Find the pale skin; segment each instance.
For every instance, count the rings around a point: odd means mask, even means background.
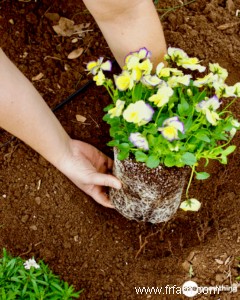
[[[117,189],[121,188],[121,183],[115,176],[108,174],[112,167],[113,161],[94,147],[81,141],[71,139],[40,95],[31,83],[14,65],[0,48],[0,126],[23,141],[45,158],[71,180],[74,184],[100,204],[106,207],[112,207],[105,191],[104,187],[112,187]],[[92,14],[98,24],[116,59],[121,66],[123,65],[125,56],[131,51],[135,51],[144,46],[151,50],[153,57],[153,61],[156,63],[162,60],[166,50],[166,46],[161,26],[153,4],[151,0],[114,1],[112,0],[85,0],[84,3]]]

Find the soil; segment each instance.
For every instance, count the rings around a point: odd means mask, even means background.
[[[185,183],[190,174],[190,168],[187,167],[183,168],[171,167],[173,168],[165,168],[161,165],[153,169],[148,168],[145,164],[139,164],[135,159],[133,155],[124,160],[120,160],[116,157],[118,153],[115,147],[114,152],[114,161],[113,174],[122,182],[122,189],[118,190],[110,188],[109,192],[109,196],[116,210],[129,219],[138,221],[149,222],[153,224],[165,222],[172,218],[180,205],[182,193],[183,192]]]
[[[63,175],[45,160],[18,139],[12,139],[10,143],[5,144],[12,136],[1,129],[0,134],[0,248],[4,247],[14,256],[19,255],[26,259],[33,256],[37,259],[44,259],[55,273],[78,289],[84,288],[84,292],[79,299],[121,299],[187,299],[182,295],[173,295],[173,290],[166,294],[165,286],[172,285],[180,286],[190,278],[201,286],[230,285],[234,283],[240,272],[238,267],[240,254],[240,184],[239,133],[232,142],[239,147],[230,157],[227,166],[212,162],[209,167],[212,176],[204,181],[194,181],[190,196],[196,196],[203,202],[201,210],[197,213],[187,213],[180,211],[169,222],[156,225],[127,220],[116,211],[100,206],[78,189]],[[100,56],[113,57],[95,22],[81,1],[11,1],[0,1],[0,45],[8,56],[30,80],[41,73],[45,76],[32,82],[51,108],[55,106],[88,81],[85,68],[87,62]],[[240,1],[220,0],[196,0],[180,8],[182,1],[172,0],[162,0],[157,5],[162,21],[168,46],[182,47],[189,55],[198,56],[204,63],[217,62],[229,71],[229,83],[233,84],[240,79],[240,20],[236,13],[240,6]],[[70,136],[92,144],[111,157],[113,150],[105,145],[109,139],[108,128],[102,120],[104,107],[110,102],[105,89],[92,85],[55,113],[57,117]],[[90,23],[85,34],[73,44],[72,37],[59,37],[53,30],[52,26],[57,24],[58,15],[75,21],[75,24]],[[199,295],[196,299],[240,299],[240,286],[237,293],[222,292],[218,295]],[[165,294],[157,295],[137,295],[134,287],[163,287]],[[71,60],[66,57],[75,48],[83,48],[82,56]],[[238,119],[240,105],[239,101],[231,107]],[[76,121],[77,114],[87,117],[85,122]],[[176,7],[170,11],[163,8]]]

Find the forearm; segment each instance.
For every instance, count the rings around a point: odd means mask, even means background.
[[[119,64],[123,66],[125,57],[129,52],[138,50],[142,47],[145,47],[152,52],[152,60],[156,66],[158,62],[163,60],[163,57],[166,52],[166,44],[160,21],[152,0],[122,0],[118,1],[114,0],[84,0],[85,4],[95,19],[103,34],[111,50]]]
[[[41,96],[29,81],[23,75],[10,61],[0,48],[0,126],[6,130],[19,138],[39,153],[49,161],[56,166],[59,162],[60,158],[64,156],[64,152],[68,150],[69,137],[60,124]]]

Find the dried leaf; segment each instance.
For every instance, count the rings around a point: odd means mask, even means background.
[[[85,117],[81,115],[76,115],[76,120],[83,123],[86,121],[86,117]]]
[[[58,35],[63,36],[67,36],[69,37],[75,34],[78,34],[79,36],[83,36],[84,32],[84,29],[88,28],[90,24],[91,23],[74,25],[74,21],[71,20],[63,17],[60,17],[58,25],[54,25],[53,28],[53,29]]]
[[[68,54],[68,59],[75,59],[79,57],[80,57],[84,50],[83,48],[78,48],[74,50]]]
[[[239,23],[240,25],[240,22],[229,22],[231,23],[226,23],[217,27],[217,29],[221,30],[225,30],[233,27],[238,25]]]
[[[59,21],[58,25],[54,25],[53,28],[55,32],[59,35],[64,36],[71,36],[73,34],[74,28],[74,21],[71,20],[63,17],[62,16],[59,20]]]
[[[41,80],[44,76],[44,74],[43,73],[39,73],[39,74],[33,77],[32,76],[32,81],[37,81]]]

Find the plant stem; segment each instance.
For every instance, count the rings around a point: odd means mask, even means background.
[[[186,197],[188,201],[189,196],[188,191],[189,193],[189,189],[193,178],[193,175],[195,171],[196,164],[195,164],[190,168],[192,168],[191,173],[188,184],[186,191]]]
[[[166,12],[162,15],[161,15],[160,19],[162,20],[165,16],[166,15],[171,12],[175,10],[183,7],[196,1],[197,0],[193,0],[189,1],[180,5],[174,7],[159,9],[157,9],[157,11],[166,10]]]
[[[227,108],[231,106],[236,100],[238,98],[235,98],[225,107],[224,108],[221,112],[225,112]]]

